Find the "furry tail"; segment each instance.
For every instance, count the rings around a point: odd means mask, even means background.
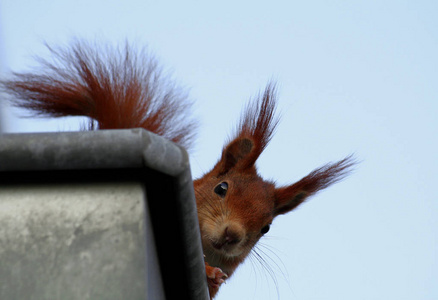
[[[41,71],[37,73],[14,73],[12,80],[0,81],[0,87],[8,94],[12,96],[13,105],[30,110],[37,116],[49,117],[84,116],[91,118],[88,125],[89,130],[100,129],[133,128],[140,127],[153,132],[173,141],[185,147],[189,147],[195,131],[195,123],[190,118],[190,112],[191,102],[188,101],[186,92],[179,88],[170,80],[164,77],[156,61],[144,51],[135,52],[126,44],[124,48],[99,47],[93,46],[85,42],[76,41],[71,47],[57,49],[47,46],[53,57],[51,61],[40,59]]]

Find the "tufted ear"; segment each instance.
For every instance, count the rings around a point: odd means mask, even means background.
[[[308,197],[313,195],[319,191],[343,179],[348,175],[355,163],[353,156],[349,156],[335,163],[328,164],[313,171],[299,181],[289,186],[278,188],[275,191],[275,202],[274,215],[284,214],[294,209],[306,200]]]
[[[251,139],[247,138],[237,138],[231,142],[223,149],[221,160],[217,163],[216,167],[219,173],[219,176],[228,173],[231,169],[235,169],[241,171],[250,168],[254,165],[255,159],[253,159],[254,153],[254,143]]]
[[[232,168],[242,172],[253,170],[256,161],[269,142],[278,123],[278,119],[275,115],[276,100],[275,93],[275,85],[270,83],[262,94],[248,103],[243,113],[236,133],[234,139],[225,146],[223,150],[221,159],[214,168],[220,175],[229,172]]]

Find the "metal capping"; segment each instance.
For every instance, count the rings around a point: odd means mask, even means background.
[[[169,268],[179,267],[167,264],[161,265],[162,273],[174,274],[176,282],[180,276],[185,276],[186,294],[190,299],[209,299],[204,264],[193,185],[190,169],[188,154],[184,149],[161,137],[143,129],[129,129],[74,132],[7,134],[0,135],[0,173],[27,171],[50,171],[116,169],[140,169],[149,172],[158,172],[170,180],[167,184],[173,185],[171,189],[176,190],[176,196],[172,203],[176,206],[174,211],[178,214],[175,220],[179,223],[178,234],[182,235],[180,240],[182,249],[169,249],[169,251],[180,251],[184,261],[182,264],[186,270],[174,270]],[[162,214],[151,219],[167,219],[166,211],[151,210],[151,214]],[[153,189],[153,183],[145,182],[147,193],[149,188]],[[166,291],[166,295],[174,295],[176,291]],[[173,286],[164,282],[165,290]],[[168,202],[157,207],[169,206]],[[148,195],[149,200],[154,201],[154,199]],[[156,236],[157,231],[153,229]],[[181,291],[177,291],[180,296]],[[154,178],[150,176],[145,178]]]

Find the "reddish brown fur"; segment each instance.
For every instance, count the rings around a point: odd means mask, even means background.
[[[269,228],[270,224],[277,215],[286,213],[294,209],[312,195],[345,177],[355,163],[350,155],[337,163],[328,164],[315,170],[297,182],[288,186],[278,187],[272,182],[263,180],[257,172],[255,163],[269,142],[278,123],[275,113],[275,88],[273,84],[269,84],[263,94],[249,104],[245,110],[234,138],[224,146],[221,157],[212,170],[194,182],[199,221],[206,264],[206,270],[211,298],[215,296],[226,275],[231,276],[239,264],[243,262],[257,242]],[[15,79],[1,83],[5,90],[16,97],[13,102],[18,106],[30,109],[39,114],[49,116],[85,115],[96,121],[99,129],[142,127],[185,145],[193,134],[192,122],[182,122],[186,117],[185,99],[161,83],[155,62],[132,54],[127,48],[121,52],[107,50],[106,55],[77,43],[70,51],[51,51],[61,64],[42,63],[48,68],[44,74],[15,74]],[[95,127],[95,123],[91,122],[90,129]]]
[[[70,49],[56,49],[48,47],[53,57],[53,62],[40,59],[41,71],[37,73],[14,73],[14,79],[1,82],[4,90],[14,96],[12,103],[17,106],[31,110],[38,116],[52,117],[75,116],[85,116],[90,118],[89,129],[135,128],[140,127],[163,136],[185,147],[189,147],[195,132],[195,124],[189,116],[190,103],[187,99],[186,94],[163,75],[155,60],[149,56],[144,51],[137,53],[131,50],[127,43],[123,49],[113,49],[109,47],[96,48],[84,42],[77,41]]]

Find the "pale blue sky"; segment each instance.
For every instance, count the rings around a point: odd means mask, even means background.
[[[262,176],[284,184],[296,181],[316,167],[354,152],[362,162],[350,178],[319,194],[296,211],[277,219],[262,243],[276,277],[277,285],[255,259],[247,261],[222,289],[217,299],[367,299],[438,299],[438,158],[438,58],[438,1],[224,1],[212,3],[205,1],[118,1],[0,0],[0,58],[3,70],[24,70],[33,64],[32,54],[47,54],[41,41],[57,44],[68,42],[72,37],[107,40],[115,43],[127,39],[150,48],[183,85],[189,87],[201,125],[197,142],[191,157],[193,176],[198,177],[216,162],[224,142],[236,124],[243,104],[273,77],[279,84],[279,104],[283,118],[276,135],[258,163]],[[77,128],[73,123],[64,121],[51,122],[18,119],[8,110],[4,115],[6,132],[68,130]]]

